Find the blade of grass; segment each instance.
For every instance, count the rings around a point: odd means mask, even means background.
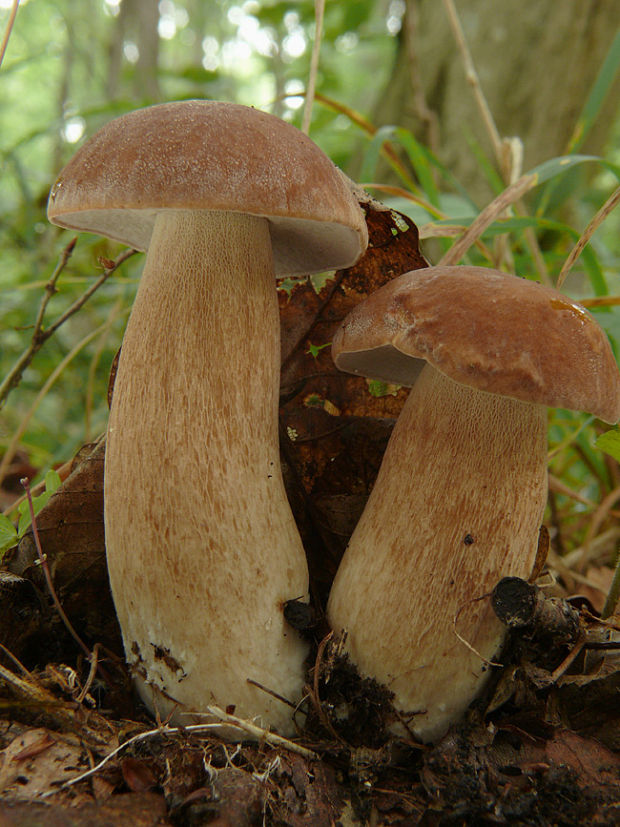
[[[597,76],[579,117],[567,146],[566,154],[571,154],[579,149],[593,125],[612,86],[620,69],[620,31],[618,31]]]
[[[522,177],[498,196],[482,211],[463,235],[448,251],[439,262],[440,266],[456,265],[471,247],[507,207],[519,199],[527,192],[538,184],[537,174],[529,174]]]
[[[590,221],[579,239],[572,249],[561,270],[557,280],[557,286],[560,288],[575,262],[581,255],[596,230],[613,210],[620,201],[620,187],[618,187],[606,201]]]
[[[320,52],[323,28],[323,22],[325,6],[325,0],[315,0],[315,35],[311,58],[308,82],[306,92],[303,112],[301,129],[306,135],[309,134],[313,104],[315,96],[316,86],[316,79],[318,72]]]
[[[444,265],[453,265],[458,263],[472,245],[501,214],[507,207],[521,199],[527,192],[545,182],[582,163],[589,162],[596,162],[612,171],[620,179],[620,167],[596,156],[577,155],[553,158],[535,167],[520,178],[492,201],[478,216],[471,225],[462,238],[458,240],[442,258],[439,264]]]
[[[398,128],[394,126],[388,125],[375,130],[365,153],[361,171],[359,176],[361,181],[372,181],[375,177],[375,172],[380,155],[384,154],[394,170],[408,187],[416,194],[420,194],[421,191],[401,161],[392,145],[391,139],[396,135]]]

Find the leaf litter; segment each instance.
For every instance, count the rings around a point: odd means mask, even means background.
[[[6,559],[0,574],[0,703],[0,824],[31,824],[232,825],[479,824],[611,824],[620,821],[620,655],[620,617],[602,620],[587,598],[547,606],[537,585],[524,584],[525,594],[536,588],[537,616],[567,613],[578,626],[567,638],[530,623],[512,625],[507,645],[485,693],[473,703],[464,720],[434,746],[390,738],[390,692],[357,674],[326,627],[321,609],[342,553],[373,484],[393,424],[407,395],[405,389],[371,389],[366,381],[336,372],[327,347],[339,322],[356,303],[397,274],[427,265],[419,250],[417,230],[408,218],[365,204],[371,244],[365,257],[354,267],[318,282],[303,278],[279,291],[282,326],[281,434],[285,484],[309,557],[314,611],[291,607],[314,645],[315,657],[308,674],[306,715],[298,713],[299,737],[291,742],[260,731],[254,722],[236,720],[255,740],[234,744],[223,742],[205,727],[173,727],[151,721],[132,696],[107,580],[103,531],[103,439],[81,451],[70,474],[36,518],[56,591],[71,622],[94,647],[90,662],[78,649],[50,605],[29,532]],[[97,674],[92,660],[105,663],[107,681]],[[231,710],[218,711],[234,721]]]

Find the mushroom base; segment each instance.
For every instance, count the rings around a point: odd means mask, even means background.
[[[248,678],[296,703],[302,694],[307,646],[283,618],[282,603],[307,594],[308,576],[304,551],[287,501],[280,470],[278,430],[279,322],[268,222],[261,218],[216,212],[171,210],[158,215],[139,289],[123,342],[109,423],[105,471],[105,529],[110,581],[127,654],[143,699],[152,711],[165,715],[177,702],[180,722],[185,711],[201,712],[208,704],[235,708],[237,714],[288,734],[295,731],[290,707],[249,682]]]
[[[488,594],[502,576],[530,577],[536,554],[538,535],[546,500],[546,408],[466,388],[427,366],[422,372],[405,405],[391,437],[375,486],[337,572],[328,603],[328,618],[334,631],[347,630],[346,649],[362,676],[372,676],[395,694],[394,705],[412,733],[426,742],[440,738],[482,689],[491,669],[489,662],[500,648],[505,632],[490,608]],[[399,723],[394,731],[404,732]]]

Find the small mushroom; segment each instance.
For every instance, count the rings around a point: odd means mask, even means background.
[[[308,594],[306,559],[282,482],[278,443],[279,318],[274,275],[301,274],[352,265],[366,248],[367,236],[363,214],[341,173],[308,137],[274,116],[240,105],[190,100],[149,107],[111,121],[82,146],[57,179],[47,212],[52,223],[117,239],[147,253],[144,270],[123,342],[110,415],[105,468],[105,533],[110,581],[127,657],[144,702],[163,716],[174,709],[181,724],[193,722],[188,713],[215,703],[289,734],[293,729],[291,709],[248,679],[295,702],[301,697],[307,646],[283,618],[283,602]]]
[[[333,358],[340,370],[413,387],[395,426],[374,487],[337,572],[328,603],[328,618],[334,630],[347,629],[347,651],[363,676],[371,676],[395,693],[394,706],[416,735],[430,742],[442,736],[481,690],[505,634],[486,597],[502,576],[528,577],[532,570],[547,493],[547,405],[587,411],[611,423],[620,418],[620,375],[605,333],[583,308],[556,291],[533,282],[483,268],[463,266],[421,269],[398,277],[355,307],[339,328],[333,342]]]

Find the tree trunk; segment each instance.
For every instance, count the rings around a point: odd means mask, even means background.
[[[136,67],[132,74],[133,95],[139,100],[146,98],[155,101],[161,99],[157,72],[159,51],[159,36],[158,32],[159,14],[158,0],[123,0],[114,28],[109,50],[107,89],[108,97],[112,100],[121,95],[123,64],[123,49],[127,39],[132,39],[138,49],[138,58]]]
[[[457,11],[485,95],[501,137],[519,136],[524,144],[523,170],[565,152],[577,120],[617,31],[618,0],[563,0],[522,0],[515,2],[492,0],[456,0]],[[480,144],[489,158],[494,158],[492,145],[484,126],[443,4],[434,0],[407,0],[407,8],[393,73],[373,117],[375,125],[396,124],[406,127],[433,149],[476,199],[484,201],[491,195],[470,145],[471,139]],[[611,126],[620,94],[620,78],[616,80],[582,150],[600,153]]]

